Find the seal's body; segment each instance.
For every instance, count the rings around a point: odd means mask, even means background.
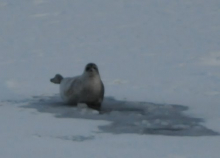
[[[53,79],[52,77],[51,82],[58,84],[60,84],[60,94],[62,99],[67,103],[73,105],[77,105],[77,103],[85,103],[91,108],[95,109],[100,110],[104,95],[104,86],[102,82],[99,73],[98,68],[95,63],[90,63],[88,64],[87,64],[84,71],[82,75],[74,77],[64,78],[61,75],[57,74]]]

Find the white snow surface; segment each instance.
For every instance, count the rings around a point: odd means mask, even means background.
[[[181,1],[171,0],[167,1],[151,0],[113,0],[109,1],[101,0],[0,0],[0,106],[0,157],[5,158],[61,158],[70,158],[74,157],[87,158],[93,157],[98,158],[147,158],[219,158],[220,140],[220,70],[220,0],[187,0]],[[91,61],[98,65],[101,77],[105,86],[105,99],[101,114],[94,110],[88,109],[83,103],[77,107],[71,107],[63,104],[58,94],[59,90],[58,86],[49,82],[50,78],[59,73],[65,77],[70,77],[82,74],[85,65]]]

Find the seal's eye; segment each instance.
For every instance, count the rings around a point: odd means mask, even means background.
[[[89,71],[90,69],[90,67],[86,67],[86,71]]]

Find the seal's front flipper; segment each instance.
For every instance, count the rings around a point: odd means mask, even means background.
[[[99,103],[86,103],[89,108],[94,109],[98,111],[102,110],[101,109],[101,104]]]

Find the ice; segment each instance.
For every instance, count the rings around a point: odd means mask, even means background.
[[[147,158],[219,158],[220,108],[220,75],[219,71],[220,61],[220,47],[219,43],[220,33],[220,23],[219,0],[213,0],[208,1],[202,0],[169,1],[147,0],[117,0],[109,1],[97,0],[93,1],[71,0],[60,1],[56,0],[0,0],[0,7],[0,99],[0,157],[7,158],[63,157],[98,158],[108,157]],[[105,86],[105,98],[101,112],[89,109],[84,105],[73,107],[65,105],[58,94],[58,86],[50,83],[49,79],[59,72],[64,76],[76,76],[82,73],[85,65],[91,61],[98,65],[101,77]]]

